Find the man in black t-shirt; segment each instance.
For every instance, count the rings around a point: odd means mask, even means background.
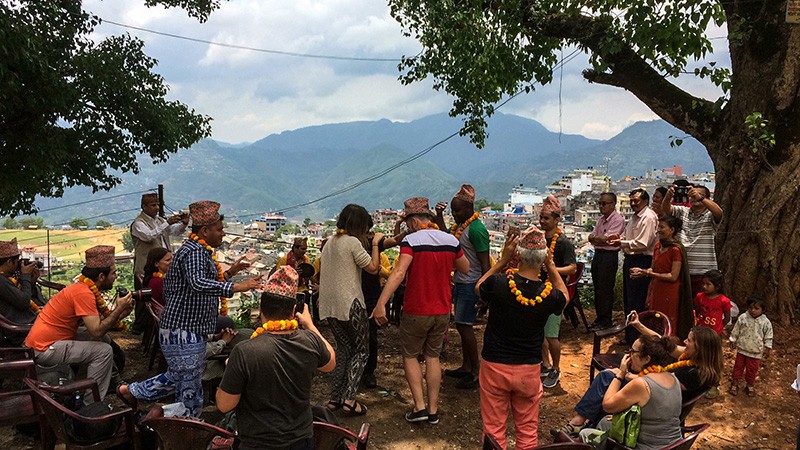
[[[542,230],[545,234],[546,245],[557,270],[558,276],[564,280],[570,275],[574,274],[577,269],[574,247],[570,239],[566,237],[558,226],[562,211],[560,202],[553,196],[549,196],[544,200],[539,222]],[[544,388],[554,388],[560,380],[560,342],[559,337],[562,311],[558,311],[550,317],[544,329],[545,339],[542,351],[542,374]],[[542,269],[541,278],[550,278],[548,274]],[[575,314],[574,310],[570,310],[573,316]]]
[[[265,448],[287,450],[304,450],[313,448],[313,421],[310,400],[311,382],[315,371],[330,372],[335,368],[335,354],[332,347],[316,328],[305,304],[302,313],[295,313],[295,295],[298,279],[297,272],[290,266],[281,266],[268,280],[261,298],[261,319],[264,324],[255,331],[250,341],[238,345],[232,352],[216,397],[217,407],[223,414],[236,408],[240,449],[245,450]]]
[[[489,314],[485,331],[480,370],[480,396],[484,433],[492,435],[503,447],[505,442],[507,414],[510,405],[515,424],[517,448],[533,448],[537,446],[538,418],[539,404],[543,390],[540,376],[542,344],[544,340],[544,328],[551,315],[560,314],[566,302],[567,289],[547,249],[544,233],[533,225],[519,237],[513,236],[508,237],[501,258],[477,283],[477,289],[483,302],[489,304]],[[519,258],[519,271],[515,273],[510,269],[507,274],[499,273],[514,257],[518,250]],[[549,277],[544,283],[540,278],[540,269],[543,263]]]

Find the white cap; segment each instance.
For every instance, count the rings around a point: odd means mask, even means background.
[[[800,364],[798,364],[797,367],[797,374],[796,378],[792,384],[791,387],[795,390],[799,392],[800,392]]]

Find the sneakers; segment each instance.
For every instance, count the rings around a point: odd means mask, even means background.
[[[749,397],[753,397],[757,394],[756,393],[754,386],[745,386],[744,391],[745,394]]]
[[[551,429],[550,433],[554,439],[559,435],[557,434],[563,433],[571,437],[578,436],[579,432],[583,429],[584,426],[571,424],[572,423],[568,422],[566,424],[560,427]]]
[[[427,410],[428,409],[423,409],[419,411],[414,412],[412,408],[412,411],[406,413],[405,418],[406,421],[412,423],[420,422],[429,421],[430,415]],[[438,424],[438,414],[436,414],[436,419]]]
[[[439,417],[438,413],[430,413],[428,416],[428,423],[434,425],[439,423]]]
[[[543,379],[542,383],[545,388],[552,388],[556,386],[559,382],[560,378],[560,371],[556,369],[553,369],[548,372],[547,376]]]
[[[468,373],[468,374],[461,378],[454,384],[457,389],[471,389],[476,387],[479,383],[478,377],[472,373]]]
[[[738,384],[732,383],[728,391],[729,395],[733,396],[737,396],[739,391],[739,387]]]
[[[549,373],[553,371],[553,369],[552,367],[548,367],[543,364],[542,363],[540,370],[540,377],[542,378],[546,378],[549,374]]]

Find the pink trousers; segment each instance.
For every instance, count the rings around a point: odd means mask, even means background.
[[[480,370],[480,400],[484,434],[491,434],[505,450],[506,446],[506,423],[510,406],[516,430],[516,449],[521,450],[534,449],[538,443],[538,426],[539,406],[543,391],[540,376],[540,365],[513,365],[494,363],[482,360]]]

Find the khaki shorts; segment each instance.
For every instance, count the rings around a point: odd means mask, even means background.
[[[449,325],[449,314],[437,315],[414,315],[404,314],[401,319],[400,324],[400,330],[401,350],[404,358],[415,358],[422,354],[428,357],[438,358],[440,354],[445,334]]]

